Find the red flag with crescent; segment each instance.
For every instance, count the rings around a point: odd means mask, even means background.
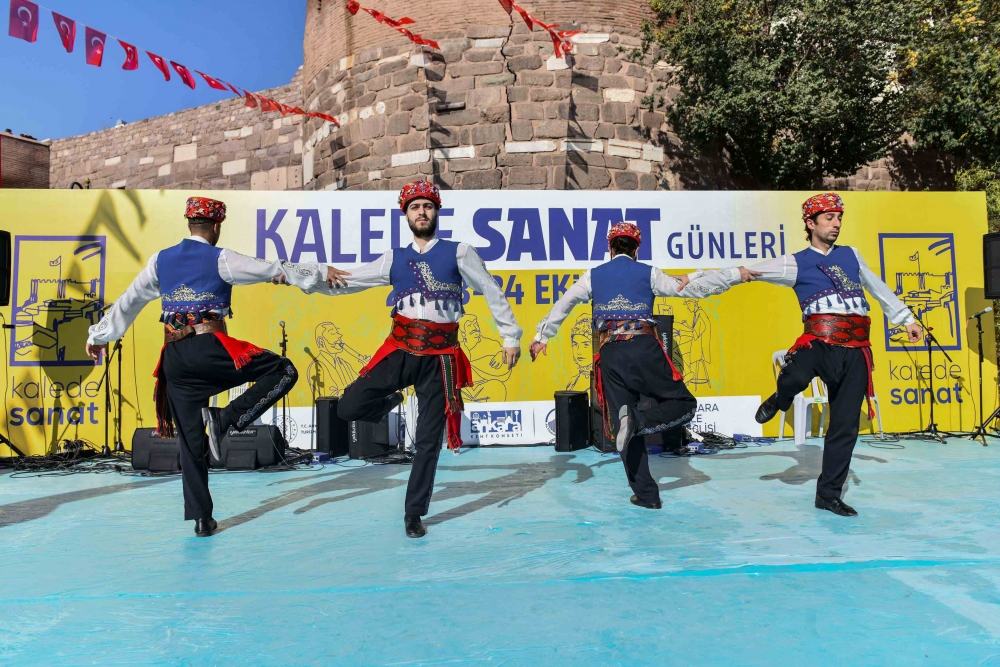
[[[244,91],[245,101],[245,106],[252,108],[257,108],[259,105],[257,100],[254,95],[247,91]]]
[[[123,41],[118,39],[119,43],[125,51],[126,55],[126,59],[122,66],[122,70],[136,70],[139,65],[138,55],[136,47]]]
[[[236,87],[229,83],[219,80],[223,83],[236,95],[240,97],[244,96],[243,95]]]
[[[68,53],[72,53],[74,49],[76,33],[76,21],[52,11],[53,20],[62,41],[64,47]]]
[[[281,106],[276,102],[268,98],[262,96],[258,96],[260,103],[260,108],[262,112],[282,111]]]
[[[85,32],[86,62],[91,65],[99,67],[102,65],[106,39],[106,34],[87,26]]]
[[[147,51],[146,53],[154,64],[163,74],[166,81],[170,81],[171,75],[166,62],[162,57]]]
[[[9,16],[9,36],[31,42],[36,42],[39,22],[39,9],[38,5],[28,0],[11,0]]]
[[[212,88],[218,90],[227,90],[226,86],[222,82],[202,72],[195,70],[199,75],[203,77],[211,89]]]
[[[170,64],[182,79],[182,81],[192,89],[196,89],[196,83],[189,70],[185,66],[170,60]]]

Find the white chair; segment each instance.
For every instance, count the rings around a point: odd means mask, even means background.
[[[793,400],[794,415],[793,420],[793,431],[794,441],[796,445],[804,444],[807,432],[811,430],[812,406],[819,405],[821,409],[818,438],[823,436],[823,426],[829,401],[826,388],[818,378],[814,378],[811,383],[812,396],[806,396],[804,392],[797,395]],[[784,360],[788,353],[787,350],[778,350],[772,356],[772,364],[776,380],[784,365]],[[786,412],[780,412],[780,418],[779,437],[784,437],[784,431],[788,416]]]

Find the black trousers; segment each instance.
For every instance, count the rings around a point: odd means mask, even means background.
[[[297,371],[288,359],[269,352],[257,356],[241,369],[237,369],[233,360],[215,335],[202,333],[167,345],[163,352],[160,382],[165,381],[166,393],[180,444],[185,514],[185,521],[211,517],[214,505],[208,487],[207,436],[201,412],[212,396],[249,382],[256,383],[222,410],[222,428],[227,429],[233,426],[244,429],[291,390],[297,380]]]
[[[868,372],[863,349],[829,345],[815,340],[810,347],[796,351],[779,375],[777,385],[778,407],[785,412],[792,406],[794,397],[806,389],[814,377],[819,377],[828,387],[830,412],[829,428],[825,436],[822,469],[817,486],[817,494],[825,498],[840,498],[849,470],[852,454],[857,441],[860,425],[860,413],[868,386]]]
[[[423,516],[428,513],[439,455],[444,438],[446,399],[440,359],[436,356],[413,354],[397,349],[376,365],[367,376],[360,377],[347,387],[338,404],[339,418],[349,421],[379,422],[389,411],[392,393],[414,386],[418,402],[418,413],[415,436],[415,453],[408,482],[405,504],[405,514]]]
[[[636,412],[636,434],[646,429],[661,430],[685,425],[693,419],[698,404],[695,398],[681,381],[674,380],[663,350],[654,336],[642,335],[628,340],[608,343],[601,348],[600,357],[603,392],[616,434],[620,426],[619,413],[623,405],[635,410],[641,394],[656,401],[650,408]],[[636,436],[621,454],[630,487],[640,500],[651,503],[660,501],[658,485],[649,472],[647,451],[641,438]]]

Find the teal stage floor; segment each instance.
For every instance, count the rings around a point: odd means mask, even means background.
[[[696,458],[655,458],[651,465],[663,491],[663,511],[633,508],[620,461],[591,451],[558,455],[548,448],[483,449],[442,457],[427,538],[413,541],[402,534],[402,504],[408,468],[399,466],[336,467],[306,472],[219,474],[211,480],[223,533],[199,540],[181,517],[180,479],[99,475],[0,479],[0,664],[22,667],[68,665],[429,666],[852,665],[1000,665],[1000,440],[987,447],[955,439],[947,445],[910,441],[896,451],[858,444],[847,499],[861,514],[850,520],[811,507],[822,444],[814,439],[798,449],[790,442]]]

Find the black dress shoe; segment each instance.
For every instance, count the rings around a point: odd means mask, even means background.
[[[779,411],[779,407],[777,401],[777,395],[775,392],[763,402],[758,409],[755,415],[755,420],[757,423],[764,424],[774,418]]]
[[[619,413],[620,424],[617,436],[615,442],[618,453],[622,453],[632,438],[636,431],[636,417],[634,411],[627,406],[622,406]]]
[[[661,509],[662,505],[660,501],[656,501],[655,503],[647,503],[640,500],[637,495],[631,495],[630,502],[634,505],[645,508],[657,510]]]
[[[195,529],[195,533],[197,537],[204,537],[211,536],[215,531],[217,527],[217,522],[211,517],[208,518],[196,520]]]
[[[221,443],[223,436],[221,424],[221,408],[206,407],[202,409],[202,416],[208,435],[209,446],[213,457],[218,461],[221,461]]]
[[[825,498],[817,495],[815,499],[815,507],[818,509],[827,510],[841,516],[845,516],[849,517],[858,516],[858,512],[852,507],[843,502],[840,498]]]
[[[416,515],[404,515],[404,521],[405,529],[407,537],[414,538],[420,538],[426,535],[427,531],[423,524],[420,516]]]

